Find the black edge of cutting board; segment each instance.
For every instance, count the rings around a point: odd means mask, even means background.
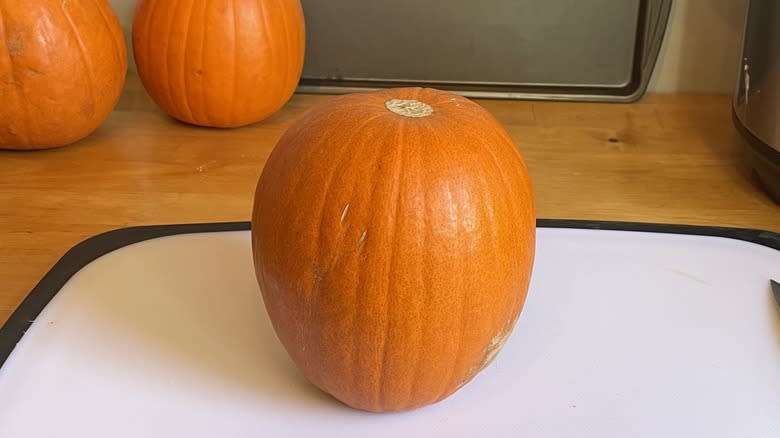
[[[226,222],[218,223],[177,224],[131,227],[114,230],[89,238],[70,249],[44,276],[0,329],[0,368],[3,365],[34,320],[71,277],[84,267],[96,259],[110,252],[132,244],[156,238],[183,234],[237,231],[247,231],[251,229],[250,222]],[[740,228],[629,222],[555,219],[538,219],[537,226],[541,228],[563,228],[664,233],[721,237],[741,240],[765,246],[780,251],[780,234],[768,231]]]

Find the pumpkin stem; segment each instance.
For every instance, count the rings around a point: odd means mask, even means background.
[[[415,100],[392,99],[385,102],[385,105],[387,109],[396,114],[407,117],[413,117],[417,118],[430,116],[433,112],[433,108],[428,104]]]

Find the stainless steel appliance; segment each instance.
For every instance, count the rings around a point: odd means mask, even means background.
[[[739,78],[733,100],[734,121],[750,150],[755,171],[764,187],[776,202],[780,203],[780,114],[780,3],[776,0],[750,0],[744,34]]]

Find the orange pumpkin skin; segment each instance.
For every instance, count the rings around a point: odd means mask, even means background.
[[[119,22],[107,1],[0,0],[0,149],[43,149],[65,146],[86,137],[101,125],[115,107],[125,82],[127,66],[127,52]]]
[[[525,163],[510,136],[488,112],[465,98],[433,89],[403,88],[335,97],[310,109],[282,136],[265,165],[256,188],[252,221],[252,240],[255,269],[266,308],[276,332],[295,364],[314,385],[352,407],[377,412],[410,410],[444,399],[470,380],[493,359],[510,334],[524,303],[531,275],[535,248],[535,218],[532,187]],[[390,111],[390,107],[418,116],[410,117]]]
[[[304,18],[299,0],[140,0],[137,5],[132,30],[133,49],[139,77],[150,96],[163,110],[176,119],[195,125],[226,128],[238,127],[263,120],[280,109],[294,93],[303,68],[305,39]]]

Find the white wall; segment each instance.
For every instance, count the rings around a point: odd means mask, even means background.
[[[129,60],[129,67],[131,71],[135,71],[135,66],[132,51],[131,34],[132,26],[132,22],[136,0],[109,0],[109,1],[120,21],[124,33],[130,59]]]
[[[655,70],[649,86],[649,91],[662,92],[685,92],[732,93],[737,77],[742,36],[748,0],[674,0],[665,38]]]
[[[673,0],[673,7],[664,42],[648,92],[732,93],[736,79],[744,20],[748,0]],[[136,0],[110,0],[122,24],[129,48],[132,17]],[[131,58],[131,69],[135,68]]]

